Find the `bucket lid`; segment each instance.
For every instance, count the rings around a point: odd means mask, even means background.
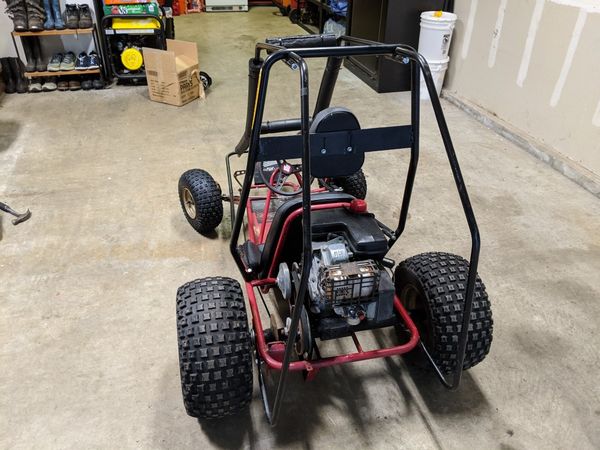
[[[421,20],[436,22],[454,22],[458,19],[456,14],[444,11],[426,11],[420,14]]]

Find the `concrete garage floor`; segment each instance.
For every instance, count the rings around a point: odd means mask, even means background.
[[[480,270],[493,303],[495,326],[493,349],[485,362],[465,374],[460,391],[448,393],[429,373],[407,368],[401,358],[365,362],[321,372],[315,381],[307,384],[293,375],[280,425],[272,430],[265,422],[258,390],[248,412],[226,421],[200,423],[184,414],[179,381],[174,311],[176,287],[193,278],[215,275],[239,276],[228,253],[229,219],[225,220],[214,239],[199,237],[184,220],[177,199],[177,179],[186,168],[205,167],[225,186],[224,157],[241,135],[244,120],[247,64],[255,41],[269,35],[297,34],[301,30],[269,8],[256,8],[245,14],[194,15],[176,19],[177,38],[198,41],[202,67],[216,80],[206,99],[180,108],[149,102],[145,87],[118,87],[107,91],[4,96],[0,105],[0,199],[19,209],[32,208],[33,219],[15,228],[4,215],[0,245],[0,448],[472,448],[600,448],[599,334],[600,304],[600,205],[598,199],[449,104],[443,103],[479,223],[483,241]],[[430,110],[422,112],[422,156],[407,232],[390,255],[397,260],[431,249],[469,255],[468,233]],[[333,103],[351,108],[366,127],[408,121],[408,97],[405,93],[378,95],[343,69]],[[397,222],[408,155],[402,151],[369,155],[365,167],[369,185],[368,205],[384,222]],[[282,66],[273,77],[267,118],[297,117],[297,78]],[[370,340],[373,346],[390,338],[383,333]],[[319,72],[312,71],[314,100]]]

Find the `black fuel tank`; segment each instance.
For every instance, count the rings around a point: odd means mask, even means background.
[[[388,245],[386,236],[382,232],[373,215],[368,213],[360,214],[353,213],[344,208],[335,208],[337,209],[318,210],[313,212],[311,216],[313,237],[314,240],[327,239],[327,235],[331,233],[338,234],[343,234],[346,238],[351,251],[354,253],[355,258],[363,258],[380,259],[384,257],[388,250]]]

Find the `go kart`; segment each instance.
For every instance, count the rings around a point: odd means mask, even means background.
[[[267,418],[274,425],[281,410],[289,372],[301,372],[308,381],[326,367],[420,351],[443,385],[453,390],[459,386],[462,372],[483,361],[491,348],[493,325],[490,303],[483,283],[477,274],[480,240],[476,221],[427,62],[411,47],[329,35],[316,35],[269,39],[256,45],[255,54],[249,63],[248,107],[245,133],[234,151],[226,156],[228,191],[225,195],[210,174],[197,168],[184,173],[179,180],[179,196],[186,219],[201,235],[213,232],[223,219],[223,202],[229,202],[232,225],[230,252],[243,278],[252,320],[249,328],[243,292],[239,282],[229,277],[210,277],[187,282],[177,291],[177,324],[182,391],[187,414],[200,418],[219,418],[239,412],[251,401],[253,386],[253,360],[257,363],[258,381]],[[432,252],[415,255],[397,264],[386,255],[405,230],[419,154],[419,84],[423,74],[471,236],[470,261],[450,253]],[[329,106],[343,57],[374,54],[412,67],[411,124],[363,129],[350,109]],[[371,213],[365,200],[367,185],[361,169],[367,152],[410,149],[410,158],[399,220],[395,229],[384,225]],[[299,74],[300,118],[262,122],[271,68],[281,61]],[[393,346],[365,351],[359,340],[359,333],[395,326],[400,340]],[[310,115],[307,58],[328,58],[314,109]],[[325,355],[318,349],[322,342],[350,337],[356,349],[350,353]],[[246,170],[231,171],[231,157],[246,157]],[[266,378],[277,381],[270,387]],[[240,184],[236,194],[233,183]]]

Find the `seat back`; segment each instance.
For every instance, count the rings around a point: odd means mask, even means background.
[[[310,128],[311,140],[311,174],[318,178],[327,178],[351,175],[359,171],[364,162],[364,153],[353,147],[351,137],[347,132],[360,130],[360,125],[355,115],[348,108],[338,107],[330,107],[321,111],[314,117]]]

